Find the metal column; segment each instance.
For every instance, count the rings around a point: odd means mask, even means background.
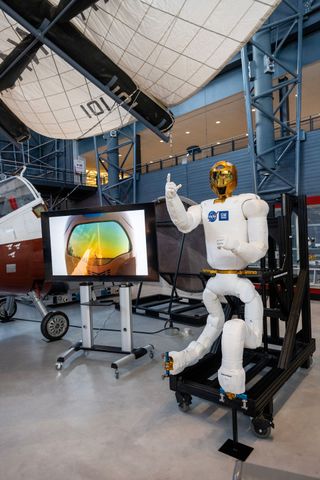
[[[119,292],[120,313],[121,327],[121,347],[123,351],[127,351],[131,352],[133,347],[132,328],[132,306],[131,289],[131,285],[124,284],[126,285],[120,285]]]
[[[93,330],[92,309],[90,303],[92,300],[92,295],[93,283],[80,283],[80,308],[81,312],[82,334],[82,347],[90,350],[93,346]]]
[[[98,165],[106,170],[108,174],[108,185],[102,185],[100,180],[98,184],[99,194],[102,200],[103,196],[109,204],[117,204],[136,203],[136,186],[137,170],[136,166],[140,161],[140,145],[139,140],[137,144],[136,122],[130,127],[126,127],[122,129],[109,132],[102,137],[107,140],[105,148],[99,152],[96,147],[97,163],[97,170]],[[132,161],[132,168],[125,168],[126,164],[130,158]]]
[[[118,130],[111,130],[107,135],[107,145],[108,167],[108,192],[114,203],[118,203],[119,199],[119,155],[118,134]]]
[[[273,148],[275,144],[274,137],[273,105],[272,90],[272,75],[274,71],[274,63],[263,52],[263,51],[255,46],[253,46],[252,51],[253,57],[254,79],[254,85],[257,107],[255,112],[256,128],[256,149],[257,155],[263,158],[263,162],[269,169],[273,169],[275,165]],[[261,30],[252,39],[259,44],[264,51],[271,51],[271,32],[268,30]],[[260,164],[257,169],[261,175],[268,175],[268,172]]]
[[[300,129],[301,115],[302,54],[303,22],[306,11],[302,0],[298,0],[297,7],[286,0],[282,0],[290,9],[291,13],[272,23],[265,24],[248,44],[243,48],[241,53],[248,133],[249,154],[253,165],[254,179],[254,190],[262,197],[269,199],[278,198],[280,193],[298,194],[300,186],[301,143],[304,139],[304,133]],[[282,53],[289,36],[294,33],[297,37],[296,58],[288,58]],[[295,119],[288,119],[284,112],[289,99],[295,95],[296,115]],[[252,114],[255,110],[256,132],[254,128]],[[282,79],[273,82],[273,78]]]

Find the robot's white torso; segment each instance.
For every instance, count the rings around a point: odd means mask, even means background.
[[[213,199],[203,201],[201,204],[202,214],[202,221],[205,233],[207,256],[207,260],[210,266],[215,269],[228,270],[239,270],[244,269],[247,265],[245,260],[235,253],[229,250],[221,249],[217,249],[217,239],[222,236],[228,236],[235,237],[241,242],[248,242],[248,231],[247,220],[244,215],[243,210],[243,204],[247,201],[257,199],[256,195],[252,194],[243,194],[227,198],[224,202],[214,203]]]

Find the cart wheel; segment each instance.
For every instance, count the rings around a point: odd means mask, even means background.
[[[274,428],[273,422],[267,419],[263,416],[258,416],[260,417],[256,417],[251,420],[251,429],[255,435],[259,438],[267,438],[270,436],[271,432],[271,428]]]
[[[54,311],[46,314],[41,323],[41,332],[44,337],[52,341],[58,340],[62,338],[67,332],[69,327],[69,322],[68,318],[66,314],[60,311]]]
[[[17,304],[15,300],[14,303],[13,312],[9,316],[5,308],[6,304],[6,298],[4,298],[0,300],[0,322],[3,323],[9,322],[16,313],[17,309]]]
[[[179,408],[182,412],[187,413],[190,409],[190,403],[188,403],[184,401],[182,402],[180,402],[178,406],[179,406]]]
[[[119,378],[120,375],[118,370],[115,370],[114,375],[116,379],[120,379]]]
[[[56,370],[59,371],[62,369],[62,363],[58,362],[56,364]]]
[[[150,359],[153,359],[154,357],[154,352],[155,351],[151,350],[150,349],[149,354]]]
[[[303,368],[307,369],[311,368],[311,367],[313,363],[313,356],[311,355],[301,366]]]
[[[178,404],[180,410],[185,413],[189,411],[190,410],[190,406],[192,402],[192,397],[190,394],[186,393],[176,392],[176,397]]]

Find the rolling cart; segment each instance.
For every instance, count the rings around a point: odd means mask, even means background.
[[[273,418],[273,400],[277,392],[299,367],[308,368],[312,365],[312,356],[315,350],[315,342],[311,334],[311,326],[309,282],[308,246],[306,200],[304,196],[295,197],[286,194],[281,197],[280,211],[277,204],[270,205],[270,215],[268,219],[269,233],[269,248],[267,256],[261,262],[261,268],[250,272],[250,277],[262,297],[264,308],[264,321],[263,346],[255,350],[245,349],[243,362],[246,373],[246,391],[244,395],[232,397],[221,390],[218,382],[217,373],[221,363],[221,346],[216,347],[195,365],[187,368],[181,373],[175,376],[170,376],[170,389],[174,391],[180,409],[185,412],[190,408],[193,395],[232,409],[233,439],[229,440],[221,447],[221,451],[241,460],[245,460],[252,450],[251,446],[244,452],[238,441],[237,413],[241,412],[251,418],[251,427],[255,435],[261,438],[267,438],[274,427]],[[292,252],[294,241],[297,247],[299,262],[299,273],[294,275]],[[233,314],[243,319],[243,307],[238,299],[232,303]],[[301,329],[298,328],[301,315]],[[281,322],[284,328],[280,328]]]

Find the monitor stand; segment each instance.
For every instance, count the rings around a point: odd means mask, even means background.
[[[132,307],[131,290],[132,284],[121,284],[119,288],[120,317],[121,331],[121,347],[114,346],[98,345],[94,343],[92,309],[95,306],[105,306],[105,304],[100,304],[93,301],[93,282],[80,283],[80,303],[82,331],[82,340],[74,344],[57,358],[56,365],[56,369],[61,370],[66,360],[79,351],[90,351],[109,352],[119,354],[126,354],[125,356],[116,361],[112,362],[111,366],[115,371],[115,377],[119,379],[119,368],[134,360],[140,358],[148,353],[151,359],[154,355],[154,349],[153,345],[149,344],[143,347],[137,348],[133,348],[132,328]]]

